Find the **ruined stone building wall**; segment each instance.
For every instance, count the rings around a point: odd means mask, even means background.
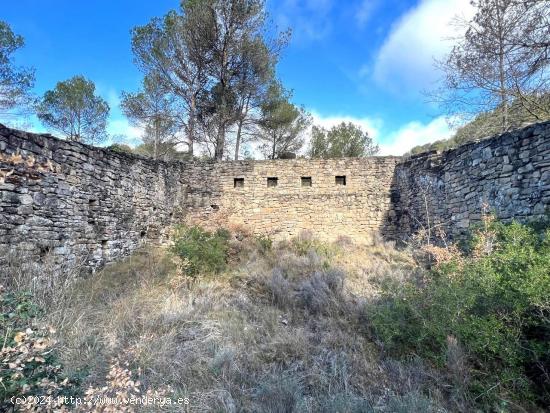
[[[317,161],[295,160],[225,162],[162,162],[58,139],[47,135],[33,134],[0,127],[0,247],[17,247],[26,250],[38,259],[50,251],[61,260],[84,260],[87,266],[94,267],[128,254],[146,240],[166,240],[171,226],[178,223],[225,224],[244,225],[256,234],[267,234],[277,239],[296,235],[305,230],[310,230],[322,238],[333,239],[343,235],[362,240],[378,230],[393,236],[390,209],[390,186],[398,157]],[[277,186],[268,186],[268,178],[277,178]],[[310,178],[311,186],[302,186],[302,178]]]
[[[169,224],[175,221],[184,198],[183,167],[179,164],[166,164],[58,139],[45,135],[26,133],[5,128],[0,126],[0,247],[17,247],[35,256],[38,261],[50,251],[61,260],[76,261],[83,260],[85,265],[93,267],[128,254],[146,239],[163,239]]]
[[[359,240],[381,231],[388,236],[394,236],[392,223],[390,189],[395,167],[400,158],[394,157],[375,157],[366,159],[242,161],[211,164],[205,169],[204,164],[193,164],[185,207],[187,220],[205,223],[210,221],[244,225],[257,234],[269,234],[277,240],[297,235],[304,231],[311,231],[321,238],[334,240],[340,236],[346,236]]]
[[[456,149],[440,153],[426,153],[405,161],[396,168],[393,191],[395,201],[394,208],[398,217],[396,224],[398,232],[404,235],[412,234],[422,228],[442,228],[448,235],[461,236],[471,225],[480,222],[484,204],[498,217],[504,220],[514,219],[524,221],[542,217],[549,211],[550,199],[550,122],[534,125],[475,143],[466,144]]]
[[[502,218],[526,219],[544,215],[550,203],[550,121],[440,154],[426,154],[410,159],[394,157],[374,157],[365,159],[210,162],[162,162],[57,139],[48,135],[25,133],[0,126],[0,247],[16,247],[27,250],[39,260],[50,251],[62,261],[84,260],[87,266],[94,267],[128,254],[146,240],[161,241],[168,237],[171,226],[178,223],[227,224],[244,225],[256,234],[267,234],[277,239],[286,238],[308,229],[320,238],[331,239],[346,236],[362,241],[379,232],[387,238],[406,238],[423,227],[439,225],[455,236],[480,219],[482,206],[485,201]]]

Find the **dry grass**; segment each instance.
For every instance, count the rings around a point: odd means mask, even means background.
[[[365,335],[364,302],[376,296],[376,289],[368,279],[384,276],[403,277],[416,270],[410,255],[395,250],[392,245],[380,243],[369,246],[357,246],[345,240],[327,246],[310,239],[278,244],[267,252],[258,248],[253,238],[242,236],[240,240],[233,240],[231,265],[225,273],[217,276],[204,276],[192,281],[183,278],[169,253],[162,249],[144,250],[125,260],[71,286],[63,301],[49,307],[48,322],[56,325],[62,360],[67,372],[85,375],[84,386],[101,387],[114,359],[128,365],[145,388],[170,388],[174,397],[189,397],[189,411],[252,412],[408,412],[443,411],[443,397],[436,392],[432,373],[418,363],[409,365],[383,359],[377,346]]]

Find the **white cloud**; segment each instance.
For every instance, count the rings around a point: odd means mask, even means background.
[[[453,135],[454,129],[450,127],[445,117],[441,116],[434,119],[430,122],[426,124],[416,121],[408,123],[388,136],[381,145],[380,155],[402,155],[411,149],[416,146],[421,145],[443,139],[448,139]]]
[[[127,119],[123,118],[118,118],[116,119],[110,119],[108,122],[107,131],[110,137],[110,142],[107,144],[113,143],[111,138],[116,137],[120,140],[119,137],[124,137],[124,142],[133,146],[138,145],[143,134],[143,130],[141,128],[134,126],[129,123]]]
[[[111,110],[117,110],[117,112],[120,105],[120,99],[119,95],[117,91],[113,89],[110,89],[107,95],[107,102]]]
[[[303,43],[322,39],[329,34],[332,29],[330,14],[334,4],[334,0],[289,0],[279,1],[272,1],[272,5],[276,22],[280,29],[292,28],[292,42]]]
[[[312,115],[314,125],[322,126],[324,128],[329,129],[342,123],[343,122],[347,123],[350,122],[360,126],[363,130],[368,132],[370,136],[376,139],[379,137],[383,121],[380,119],[366,117],[360,118],[344,115],[323,116],[314,110],[310,112]]]
[[[452,45],[450,38],[458,34],[456,26],[452,24],[455,17],[460,16],[466,18],[473,16],[474,9],[469,0],[422,0],[420,4],[403,15],[393,26],[390,33],[378,53],[374,64],[373,77],[378,84],[394,92],[405,93],[416,93],[432,86],[437,80],[438,75],[434,67],[434,59],[443,57],[450,49]]]
[[[373,15],[380,3],[380,0],[363,0],[359,5],[355,13],[355,18],[358,25],[361,28],[365,26],[373,16]]]

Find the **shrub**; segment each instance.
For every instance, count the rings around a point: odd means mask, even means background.
[[[51,408],[60,408],[62,404],[57,397],[70,395],[69,391],[73,385],[62,373],[54,346],[55,342],[50,336],[53,331],[47,328],[34,327],[33,322],[40,313],[39,309],[32,301],[32,295],[27,292],[4,292],[0,290],[0,410],[13,408],[10,398],[14,396],[22,397],[27,396],[51,396]],[[30,411],[36,408],[30,398],[27,405],[18,408]]]
[[[322,272],[317,272],[299,284],[296,298],[299,306],[306,309],[312,314],[326,314],[336,307],[342,293],[344,280],[344,273],[337,270],[329,270]]]
[[[279,268],[273,269],[271,277],[266,281],[266,285],[268,290],[271,294],[272,303],[282,309],[286,309],[292,305],[293,297],[293,287],[290,283],[284,276],[283,271]]]
[[[297,255],[304,256],[308,254],[312,251],[316,253],[320,256],[329,258],[334,255],[334,251],[331,246],[316,239],[310,232],[304,231],[297,236],[291,239],[291,248]]]
[[[219,273],[225,269],[227,264],[229,248],[229,241],[230,235],[228,231],[224,229],[219,229],[214,232],[207,231],[197,226],[189,227],[182,226],[176,230],[172,252],[176,254],[182,261],[182,268],[186,275],[194,277],[202,273]]]
[[[550,230],[538,232],[531,227],[517,223],[505,224],[486,220],[484,229],[475,232],[467,256],[438,265],[422,287],[412,280],[400,285],[384,284],[381,300],[370,308],[373,331],[391,352],[402,355],[414,353],[430,359],[442,367],[458,363],[449,360],[449,343],[463,348],[471,371],[468,388],[471,402],[491,404],[504,403],[508,400],[523,401],[537,401],[548,407],[550,403],[550,389],[548,379],[550,360]]]
[[[259,250],[264,254],[265,254],[271,251],[273,246],[273,240],[268,236],[263,235],[261,236],[257,236],[256,239],[256,243]]]
[[[289,280],[284,272],[281,268],[275,268],[272,272],[271,276],[265,280],[265,286],[270,294],[272,303],[285,311],[290,308],[300,308],[306,310],[309,314],[314,315],[322,314],[327,315],[334,311],[338,311],[345,303],[343,292],[345,274],[341,271],[336,269],[329,269],[308,274],[302,279],[296,280]]]

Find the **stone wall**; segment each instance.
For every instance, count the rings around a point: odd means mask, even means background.
[[[0,247],[17,247],[34,256],[38,261],[50,251],[61,260],[76,261],[83,260],[86,266],[94,267],[128,254],[146,239],[164,239],[168,225],[177,219],[184,197],[183,167],[179,164],[166,164],[54,138],[48,135],[40,135],[11,130],[0,125]]]
[[[449,236],[460,236],[473,224],[480,221],[482,212],[485,206],[503,220],[515,219],[521,221],[542,217],[547,213],[550,202],[550,121],[531,126],[475,143],[466,144],[456,149],[440,153],[426,153],[405,161],[396,168],[393,190],[395,202],[393,206],[398,218],[396,222],[397,231],[403,235],[413,234],[422,228],[442,228]]]
[[[395,167],[400,158],[394,157],[374,157],[365,159],[245,161],[227,162],[206,165],[202,164],[188,165],[192,177],[186,190],[188,194],[184,207],[187,220],[207,223],[211,220],[246,226],[258,234],[269,234],[277,239],[286,238],[297,235],[303,231],[311,231],[321,238],[334,240],[340,236],[347,236],[361,241],[378,232],[382,232],[389,237],[394,235],[392,223],[390,189]],[[268,179],[273,185],[276,179],[276,186],[269,186]]]
[[[0,126],[0,248],[16,246],[29,252],[38,260],[50,252],[63,261],[83,261],[91,269],[130,253],[146,240],[166,241],[171,226],[176,223],[227,224],[244,225],[257,234],[268,234],[275,238],[285,238],[309,229],[319,237],[329,239],[346,236],[363,242],[377,232],[390,239],[407,237],[422,228],[443,228],[448,234],[458,235],[481,217],[482,206],[485,202],[503,219],[527,219],[544,215],[550,203],[550,121],[440,154],[430,153],[407,159],[395,157],[375,157],[364,159],[318,160],[299,160],[167,163],[57,139],[51,136],[21,132]]]
[[[130,253],[145,240],[161,241],[166,239],[171,225],[178,223],[227,224],[244,225],[257,234],[267,234],[279,239],[299,234],[302,230],[311,230],[322,238],[333,239],[344,235],[361,241],[379,231],[393,237],[390,191],[395,166],[400,158],[390,157],[320,161],[299,160],[167,163],[57,139],[49,135],[32,134],[0,127],[0,248],[18,246],[40,259],[50,251],[61,260],[84,260],[86,265],[92,268]],[[277,186],[268,186],[268,178],[277,178]],[[302,178],[311,178],[311,186],[302,186]],[[336,184],[336,176],[345,178],[345,185]]]

